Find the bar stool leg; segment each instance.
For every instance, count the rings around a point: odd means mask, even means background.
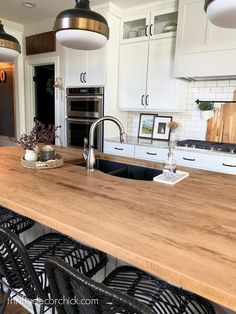
[[[44,313],[45,305],[43,304],[40,305],[40,310],[39,314],[43,314]]]
[[[1,305],[0,312],[0,314],[4,314],[7,303],[7,301],[11,293],[11,291],[9,288],[4,296],[3,301]]]

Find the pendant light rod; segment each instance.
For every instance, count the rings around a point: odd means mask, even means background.
[[[76,5],[75,7],[77,8],[90,10],[90,1],[86,0],[74,0],[76,1]]]

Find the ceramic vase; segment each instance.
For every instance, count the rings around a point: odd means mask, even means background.
[[[201,118],[204,120],[208,120],[214,117],[214,111],[212,110],[204,110],[206,111],[201,111]]]
[[[24,159],[28,161],[37,161],[38,159],[38,154],[35,150],[31,150],[27,149],[25,151]]]
[[[45,145],[41,148],[40,153],[40,159],[41,161],[54,160],[55,158],[56,152],[55,154],[55,149],[50,145]]]

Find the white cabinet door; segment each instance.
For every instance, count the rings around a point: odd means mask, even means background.
[[[85,76],[86,84],[91,85],[105,85],[106,83],[106,47],[102,49],[88,52],[87,70]]]
[[[106,81],[106,69],[105,54],[106,52],[104,47],[104,49],[93,51],[84,51],[72,49],[67,49],[66,54],[66,86],[78,86],[83,85],[88,86],[101,85],[105,85]]]
[[[149,14],[144,14],[132,16],[132,18],[126,18],[122,19],[121,24],[121,29],[120,33],[121,35],[120,42],[123,43],[138,41],[148,40],[149,36],[149,26],[150,14],[148,13]]]
[[[236,175],[236,156],[224,156],[218,155],[213,157],[212,157],[210,162],[210,166],[212,169],[213,170],[225,173],[227,173]]]
[[[212,153],[206,154],[208,153],[203,153],[191,151],[174,150],[174,157],[176,160],[178,165],[189,167],[197,168],[206,170],[232,174],[236,175],[236,156],[231,156],[219,155],[221,154],[216,155]]]
[[[104,153],[107,153],[117,155],[125,156],[130,157],[134,157],[134,154],[135,146],[131,144],[121,143],[106,141],[104,141]]]
[[[150,31],[149,29],[150,37],[150,39],[162,38],[167,37],[176,36],[177,22],[178,13],[176,9],[171,10],[169,9],[165,9],[163,10],[159,10],[152,12],[151,13]]]
[[[171,37],[169,38],[161,39],[150,41],[149,52],[148,78],[147,85],[147,91],[148,99],[146,109],[151,111],[155,110],[170,111],[178,111],[178,103],[177,99],[178,87],[178,80],[173,77],[173,67],[175,44],[175,40]]]
[[[66,48],[66,66],[65,64],[66,72],[66,86],[77,86],[83,84],[83,77],[87,70],[87,62],[88,60],[87,55],[87,51],[82,51],[68,48],[67,50]]]
[[[142,42],[138,42],[120,45],[119,77],[119,83],[118,87],[119,95],[119,108],[126,110],[139,110],[145,107],[146,81],[147,72],[148,54],[148,44],[147,40]]]
[[[204,154],[193,152],[176,150],[174,152],[174,159],[176,160],[177,164],[177,165],[189,167],[205,169],[209,169],[210,167],[210,163],[208,163],[207,156],[208,155]]]
[[[161,162],[167,159],[168,157],[168,150],[167,148],[163,148],[150,146],[146,146],[136,145],[135,150],[135,157],[138,158],[148,160],[152,160]]]
[[[179,0],[179,12],[176,47],[175,64],[175,77],[201,77],[210,76],[214,77],[221,76],[235,76],[235,70],[232,64],[234,64],[236,51],[236,29],[224,29],[216,26],[209,22],[203,9],[204,5],[204,0]]]

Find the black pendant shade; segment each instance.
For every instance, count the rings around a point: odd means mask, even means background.
[[[108,24],[106,20],[103,16],[98,13],[91,10],[88,0],[76,0],[75,8],[65,10],[58,14],[55,21],[54,26],[54,31],[56,35],[57,40],[63,45],[70,48],[88,50],[98,49],[104,46],[109,37],[109,29]]]
[[[19,43],[17,39],[11,35],[6,33],[4,29],[3,25],[0,20],[0,61],[11,61],[17,57],[21,52],[21,48]]]

